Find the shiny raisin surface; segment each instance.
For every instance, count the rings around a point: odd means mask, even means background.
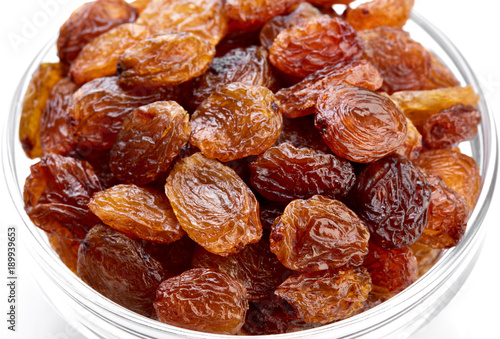
[[[52,234],[48,233],[47,235],[51,248],[56,252],[63,263],[75,274],[77,274],[77,268],[78,252],[81,241],[69,239]]]
[[[122,0],[98,0],[92,2],[86,3],[73,12],[67,21],[61,26],[57,43],[58,56],[63,63],[69,64],[75,59],[86,44],[98,36],[108,31],[118,25],[135,21],[137,17],[137,13],[134,7]]]
[[[418,268],[417,261],[413,253],[409,247],[405,247],[389,250],[378,246],[370,242],[369,252],[365,259],[364,265],[370,274],[372,283],[372,289],[371,293],[389,298],[397,294],[405,289],[418,279]]]
[[[417,158],[421,151],[423,147],[422,136],[416,127],[410,119],[406,118],[407,128],[407,135],[402,145],[397,148],[395,152],[406,157],[407,158],[412,161]]]
[[[143,40],[125,51],[118,59],[117,68],[121,83],[130,86],[174,86],[201,75],[205,72],[212,60],[215,54],[215,48],[207,41],[192,33],[169,33],[171,34],[155,35],[150,38]]]
[[[402,28],[410,17],[415,0],[374,0],[364,3],[353,9],[349,9],[346,14],[346,21],[350,23],[357,31],[364,30],[385,26],[387,27]]]
[[[259,209],[257,200],[249,188],[233,170],[217,161],[207,158],[200,153],[195,154],[181,160],[175,165],[166,182],[165,190],[178,220],[183,228],[193,240],[210,252],[225,256],[238,252],[248,243],[258,242],[262,234],[262,228],[259,218]]]
[[[431,195],[431,190],[425,176],[406,158],[397,154],[392,154],[369,165],[358,174],[356,183],[351,191],[349,204],[358,215],[369,227],[372,241],[379,245],[390,249],[404,247],[416,241],[423,231],[427,222],[427,217]]]
[[[304,272],[338,268],[344,266],[360,266],[368,250],[369,231],[365,224],[348,208],[340,201],[317,195],[307,200],[294,200],[286,207],[281,217],[277,218],[272,228],[270,239],[271,250],[285,266],[291,269]]]
[[[21,116],[19,126],[19,139],[26,155],[32,159],[39,157],[43,155],[40,139],[41,119],[43,113],[45,109],[53,88],[57,83],[63,79],[63,66],[58,63],[41,63],[33,74],[28,85],[26,92],[23,99]]]
[[[187,143],[191,131],[189,123],[189,114],[175,101],[159,101],[138,108],[125,118],[122,129],[117,135],[116,141],[111,150],[110,159],[110,168],[116,178],[123,182],[139,184],[145,184],[158,178],[162,172],[166,171],[183,146]]]
[[[351,161],[366,163],[374,161],[381,158],[397,149],[404,141],[407,135],[406,119],[392,101],[385,97],[374,92],[358,87],[344,85],[331,88],[323,93],[318,99],[316,106],[315,126],[320,132],[324,140],[334,153]]]
[[[442,88],[451,87],[455,87],[460,86],[460,83],[452,72],[435,54],[431,53],[431,65],[428,78],[425,84],[423,89],[428,90]]]
[[[27,214],[35,225],[47,232],[71,239],[82,240],[89,230],[99,221],[88,208],[87,204],[94,193],[100,191],[102,187],[92,168],[87,162],[54,154],[49,154],[41,158],[39,162],[31,166],[31,172],[26,180],[24,188],[24,207]]]
[[[194,330],[212,333],[227,334],[236,334],[243,325],[248,304],[245,287],[241,283],[225,273],[219,272],[205,268],[195,268],[163,281],[158,288],[154,305],[158,319],[162,322],[172,325]]]
[[[250,163],[251,181],[254,188],[267,199],[275,201],[290,201],[294,199],[305,199],[315,195],[322,195],[332,198],[341,198],[345,196],[354,184],[355,178],[353,167],[348,161],[332,154],[327,154],[307,148],[298,148],[286,142],[267,150]]]
[[[223,162],[242,158],[247,156],[260,154],[275,143],[282,129],[282,117],[274,95],[269,89],[261,86],[251,86],[241,83],[230,83],[230,84],[217,87],[215,91],[202,103],[194,113],[191,120],[192,133],[190,143],[198,147],[207,157],[216,158]]]
[[[422,127],[422,132],[423,142],[426,148],[451,148],[455,147],[461,142],[473,139],[477,135],[478,125],[481,120],[481,114],[479,110],[472,106],[465,106],[460,104],[444,110],[437,114],[431,116]]]
[[[142,12],[137,20],[137,23],[147,26],[153,34],[167,33],[193,33],[215,46],[226,34],[228,26],[228,20],[226,15],[223,10],[224,1],[220,0],[178,0],[174,1],[168,0],[152,0]]]
[[[78,275],[82,280],[98,292],[120,305],[145,316],[151,317],[154,311],[153,306],[156,290],[161,282],[162,272],[162,267],[160,263],[145,252],[139,242],[132,240],[122,233],[117,231],[106,225],[98,224],[92,228],[83,241],[79,248],[77,269]]]
[[[431,174],[440,176],[450,188],[457,192],[467,205],[471,214],[479,196],[481,188],[481,183],[480,170],[474,159],[466,155],[455,149],[437,149],[422,152],[415,161],[415,165],[426,170]]]
[[[120,25],[102,34],[84,46],[82,50],[70,66],[70,74],[75,83],[80,85],[97,78],[115,75],[117,71],[117,63],[118,57],[128,49],[149,36],[149,32],[146,27],[133,23]]]
[[[354,61],[349,63],[343,63],[321,69],[310,75],[298,83],[290,87],[279,90],[276,94],[283,115],[290,118],[294,118],[315,113],[315,106],[318,99],[323,93],[323,91],[331,87],[344,84],[347,85],[363,87],[370,90],[376,90],[381,87],[383,81],[379,73],[375,67],[366,61]]]
[[[134,239],[138,238],[161,243],[170,243],[179,239],[185,234],[176,218],[168,200],[163,193],[147,187],[141,187],[131,184],[120,184],[103,191],[97,192],[90,201],[88,205],[91,211],[100,218],[102,222]]]
[[[268,300],[274,291],[288,276],[291,271],[284,267],[281,263],[269,249],[269,241],[263,238],[260,242],[248,245],[240,252],[225,257],[213,254],[199,247],[195,250],[192,261],[192,266],[209,268],[226,273],[242,283],[246,288],[249,301],[257,302],[261,301]]]
[[[353,28],[343,20],[339,18],[332,18],[325,15],[313,17],[306,21],[290,28],[280,32],[274,41],[270,49],[270,54],[269,58],[272,64],[284,73],[303,78],[312,73],[325,67],[337,64],[341,62],[348,62],[358,57],[362,54],[363,50],[362,44]]]
[[[347,318],[362,306],[362,302],[365,301],[371,289],[371,283],[370,276],[364,266],[359,268],[340,270],[326,270],[306,273],[296,276],[291,276],[275,290],[275,294],[291,306],[295,315],[307,323],[319,323],[323,324]]]

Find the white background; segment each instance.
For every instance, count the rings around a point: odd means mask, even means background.
[[[483,338],[500,338],[498,330],[500,298],[499,288],[500,280],[499,268],[500,254],[500,187],[498,187],[485,223],[488,227],[488,232],[479,261],[466,283],[446,308],[420,332],[413,339],[452,338],[456,339]],[[433,23],[454,42],[476,72],[483,87],[484,93],[494,112],[500,112],[500,38],[500,22],[496,1],[478,0],[416,0],[415,10],[422,14]],[[11,98],[21,76],[31,60],[48,39],[56,33],[59,27],[69,15],[82,1],[74,0],[11,0],[3,1],[0,16],[0,115],[2,130],[8,114]],[[41,296],[30,273],[30,264],[26,249],[18,241],[18,295],[19,299],[17,333],[6,331],[7,294],[6,281],[6,229],[8,225],[22,225],[9,198],[2,175],[0,175],[0,290],[0,338],[74,339],[83,338],[56,313]],[[18,227],[18,237],[24,237],[24,228]]]

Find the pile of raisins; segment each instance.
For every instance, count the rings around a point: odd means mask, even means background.
[[[61,27],[57,44],[59,63],[42,63],[33,75],[24,99],[19,134],[26,156],[41,160],[32,166],[24,188],[25,209],[34,224],[46,232],[54,250],[71,270],[103,296],[137,313],[171,325],[210,333],[260,335],[293,332],[342,320],[384,302],[412,284],[438,260],[442,251],[459,244],[481,189],[480,170],[472,158],[460,152],[458,145],[475,137],[481,116],[477,106],[479,98],[470,87],[463,87],[448,68],[433,54],[404,31],[414,0],[373,0],[351,9],[349,0],[139,0],[129,3],[122,0],[98,0],[79,7]],[[339,14],[335,5],[344,4],[345,10]]]

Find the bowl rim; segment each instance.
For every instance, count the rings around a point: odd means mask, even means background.
[[[440,46],[458,69],[465,83],[471,85],[481,98],[479,104],[482,116],[474,155],[481,169],[482,187],[476,207],[469,220],[468,231],[458,246],[445,252],[438,262],[424,275],[402,292],[378,306],[342,321],[303,331],[276,335],[263,335],[255,337],[294,338],[312,335],[330,337],[339,333],[339,338],[358,337],[388,324],[420,306],[424,297],[433,293],[439,288],[446,287],[446,278],[452,276],[460,268],[460,263],[466,261],[476,251],[477,243],[482,241],[486,227],[482,223],[490,204],[495,186],[498,168],[498,146],[497,133],[492,112],[489,108],[480,85],[469,65],[462,55],[449,39],[434,26],[413,10],[411,19]],[[104,297],[83,282],[65,266],[43,238],[42,232],[35,227],[24,211],[22,187],[16,166],[17,123],[22,108],[22,99],[31,76],[44,56],[53,48],[56,38],[54,37],[41,49],[25,72],[14,94],[8,119],[3,134],[2,165],[9,194],[28,232],[30,240],[39,246],[28,246],[38,264],[42,266],[54,284],[86,310],[107,321],[113,321],[114,326],[119,321],[129,321],[131,326],[139,326],[146,332],[157,336],[161,334],[192,338],[220,338],[221,334],[214,334],[185,329],[166,324],[144,317],[125,308]],[[240,337],[235,335],[222,335],[227,338]],[[352,333],[350,326],[357,331]],[[95,307],[102,313],[97,314]],[[479,143],[478,138],[484,142]]]

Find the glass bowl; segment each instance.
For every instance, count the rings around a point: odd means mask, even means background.
[[[41,62],[57,61],[54,38],[37,55],[25,73],[14,95],[8,123],[3,135],[4,142],[2,152],[4,171],[9,192],[29,234],[24,241],[36,265],[34,274],[42,292],[63,318],[88,338],[217,338],[222,336],[177,328],[143,317],[118,305],[97,293],[84,283],[65,266],[51,248],[44,233],[34,226],[23,210],[23,187],[25,179],[29,173],[29,166],[36,161],[27,159],[18,140],[18,128],[21,111],[22,99],[32,74]],[[313,329],[292,333],[268,336],[278,338],[365,338],[408,337],[427,323],[448,303],[465,281],[477,259],[487,226],[482,223],[490,204],[496,180],[498,157],[496,131],[492,115],[485,100],[481,99],[479,106],[483,116],[478,135],[474,140],[463,144],[462,151],[473,156],[480,168],[483,186],[477,205],[469,221],[467,232],[459,245],[445,252],[439,260],[429,271],[410,287],[386,302],[365,312],[345,320]],[[417,13],[413,14],[405,29],[418,41],[435,53],[454,73],[463,85],[470,85],[484,98],[476,77],[460,53],[446,37]]]

